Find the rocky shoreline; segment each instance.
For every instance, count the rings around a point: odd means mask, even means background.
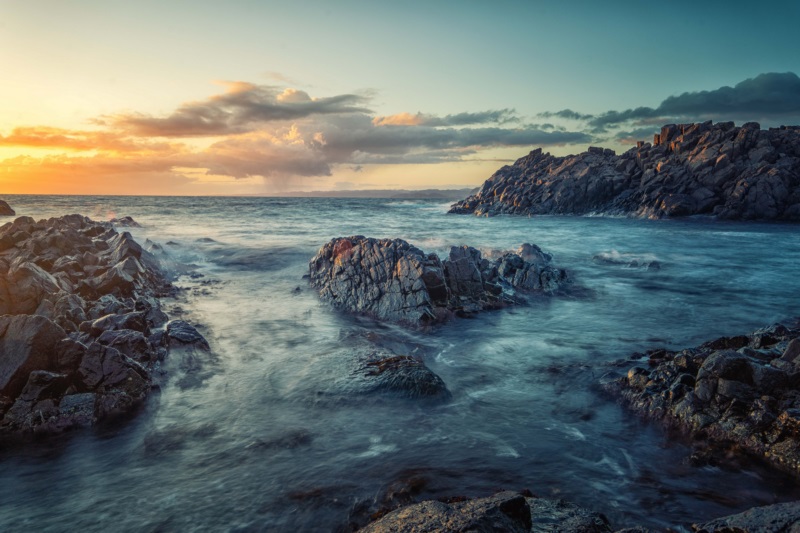
[[[691,458],[699,467],[713,460],[715,446],[727,453],[752,455],[799,476],[800,472],[800,320],[787,325],[777,324],[746,335],[720,338],[683,351],[654,350],[632,356],[631,360],[617,363],[603,379],[602,388],[637,414],[685,431],[694,441],[710,443],[704,450]],[[565,271],[550,267],[551,257],[534,245],[523,245],[518,253],[502,252],[496,260],[483,259],[479,251],[470,247],[453,247],[446,261],[433,254],[427,254],[400,239],[379,240],[360,236],[334,239],[324,245],[309,264],[311,285],[318,290],[322,299],[347,312],[365,314],[379,319],[417,325],[436,322],[466,309],[472,312],[521,303],[526,290],[553,292],[569,280]],[[363,532],[465,531],[613,532],[612,526],[604,516],[566,502],[536,498],[526,493],[505,492],[486,498],[396,504],[377,510]],[[449,397],[445,384],[418,359],[376,350],[363,368],[375,368],[366,375],[397,372],[396,388],[374,385],[375,389],[400,391],[412,399],[432,395],[446,401]],[[752,509],[744,513],[693,525],[694,532],[783,532],[800,522],[800,501]],[[630,258],[601,256],[594,261],[632,264]],[[657,270],[659,263],[636,258],[635,265]],[[644,532],[643,527],[618,531]],[[618,377],[620,367],[627,373]]]
[[[111,223],[99,223],[78,214],[38,221],[23,216],[0,227],[0,398],[0,440],[9,441],[32,436],[58,433],[76,427],[86,427],[135,411],[158,385],[162,375],[161,365],[169,350],[208,350],[208,343],[191,325],[179,320],[171,321],[161,309],[159,298],[171,294],[172,288],[158,261],[126,232],[118,233]]]
[[[734,220],[800,220],[800,126],[785,126],[763,130],[754,121],[737,127],[731,122],[714,123],[708,122],[664,126],[651,143],[639,142],[637,146],[618,156],[612,150],[594,147],[581,154],[564,157],[555,157],[538,149],[499,170],[485,182],[477,193],[452,205],[450,213],[490,216],[503,214],[524,215],[564,214],[624,216],[642,218],[657,218],[705,215]]]
[[[744,335],[719,338],[696,347],[678,351],[659,349],[632,356],[637,363],[623,376],[606,382],[603,388],[640,416],[659,421],[688,433],[695,442],[701,441],[758,457],[799,477],[800,475],[800,324],[795,323],[788,326],[778,324]],[[630,365],[630,361],[618,364]]]

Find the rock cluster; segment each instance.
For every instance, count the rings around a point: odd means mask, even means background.
[[[174,321],[164,328],[168,318],[161,310],[158,299],[169,287],[155,260],[135,242],[129,233],[117,233],[109,223],[98,223],[78,214],[36,222],[31,217],[21,217],[0,227],[0,387],[0,437],[57,432],[76,426],[90,425],[101,419],[131,411],[143,401],[151,389],[154,371],[164,357],[171,342],[182,342],[188,338],[190,326]]]
[[[571,502],[534,497],[529,492],[521,493],[506,491],[487,498],[467,499],[457,499],[451,503],[433,500],[407,505],[392,511],[359,530],[370,533],[411,533],[433,531],[444,533],[480,532],[591,533],[650,533],[649,529],[638,527],[615,529],[604,515],[581,507]],[[697,533],[800,533],[800,501],[753,508],[744,512],[694,524],[690,528]]]
[[[470,313],[523,302],[521,294],[533,292],[552,293],[568,282],[567,273],[550,265],[551,256],[534,245],[524,244],[517,253],[509,252],[494,260],[482,258],[480,251],[469,246],[452,247],[448,259],[442,260],[435,254],[428,254],[400,239],[376,239],[359,236],[334,239],[324,245],[310,262],[310,282],[319,292],[321,297],[339,308],[396,322],[423,324],[441,320],[453,313]]]
[[[14,210],[10,207],[8,203],[2,200],[0,200],[0,216],[13,216],[16,214]]]
[[[473,213],[477,215],[600,214],[653,218],[685,216],[701,214],[727,219],[800,220],[800,127],[785,127],[763,130],[754,121],[736,128],[732,122],[713,124],[709,122],[664,126],[651,144],[642,142],[619,157],[611,150],[592,147],[586,152],[573,156],[555,157],[538,149],[509,166],[504,166],[485,182],[477,193],[453,205],[450,213]]]
[[[687,431],[699,442],[707,441],[716,446],[733,447],[763,458],[781,468],[800,475],[800,329],[777,324],[748,335],[725,337],[683,351],[652,350],[644,354],[647,364],[630,368],[625,376],[606,382],[604,387],[618,397],[635,412]]]

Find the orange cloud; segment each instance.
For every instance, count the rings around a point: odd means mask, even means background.
[[[404,112],[393,115],[385,116],[376,116],[372,121],[375,126],[417,126],[423,124],[426,118],[420,113],[412,114]]]
[[[103,151],[126,152],[161,152],[173,150],[174,144],[163,142],[144,141],[140,139],[132,139],[114,132],[74,130],[41,126],[35,127],[18,127],[12,130],[12,134],[5,136],[0,135],[0,146],[7,146],[56,149],[75,151]]]

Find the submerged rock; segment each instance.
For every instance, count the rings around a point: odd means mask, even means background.
[[[8,203],[2,200],[0,200],[0,216],[12,216],[16,215],[16,212],[12,209]]]
[[[591,214],[620,215],[644,218],[680,217],[700,214],[732,219],[800,220],[800,126],[761,129],[754,121],[735,128],[732,122],[713,124],[709,122],[664,126],[652,143],[642,143],[619,156],[612,151],[593,148],[576,156],[556,157],[537,149],[509,166],[502,167],[484,183],[478,192],[451,206],[451,213],[484,215]]]
[[[408,398],[433,398],[446,399],[451,396],[443,380],[429,369],[420,359],[406,355],[397,355],[383,352],[374,354],[364,363],[363,370],[373,390],[392,392]]]
[[[629,369],[626,375],[603,384],[605,389],[621,399],[623,403],[637,413],[684,429],[697,441],[707,440],[719,446],[731,447],[759,457],[779,467],[800,475],[800,395],[797,388],[800,383],[800,329],[777,324],[750,334],[717,339],[693,348],[680,351],[652,350],[644,354],[635,354],[634,358],[648,360]]]
[[[424,324],[441,320],[453,313],[470,313],[524,302],[523,295],[535,292],[551,294],[570,282],[567,273],[550,265],[551,257],[534,245],[524,244],[519,253],[508,252],[493,261],[482,258],[480,250],[466,246],[452,247],[448,259],[442,260],[434,254],[428,254],[400,239],[377,239],[355,236],[334,239],[322,247],[309,264],[311,285],[318,289],[321,297],[339,308],[397,322]]]

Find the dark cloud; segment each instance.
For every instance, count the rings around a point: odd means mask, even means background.
[[[235,134],[251,131],[264,123],[278,121],[296,120],[316,115],[324,115],[340,113],[368,113],[368,109],[362,106],[366,103],[366,97],[353,94],[347,94],[313,99],[303,91],[236,82],[229,84],[226,92],[203,101],[184,104],[167,117],[154,117],[138,113],[116,115],[108,118],[104,122],[130,133],[142,136],[169,137],[216,136]]]
[[[769,122],[780,122],[800,115],[800,78],[794,73],[766,73],[743,81],[732,87],[725,86],[711,91],[686,92],[680,95],[668,97],[657,108],[641,107],[624,111],[609,111],[593,118],[588,123],[596,132],[628,122],[653,123],[664,123],[668,121],[693,121],[706,119],[723,120],[763,120]]]
[[[582,114],[578,112],[574,111],[570,109],[566,109],[558,111],[552,112],[547,112],[539,113],[536,117],[543,118],[559,118],[571,120],[588,120],[594,118],[594,116],[589,114]]]
[[[401,113],[393,115],[375,117],[372,122],[377,126],[418,126],[441,127],[464,126],[482,124],[503,124],[516,122],[520,120],[515,114],[515,109],[506,108],[498,110],[489,110],[481,112],[466,112],[441,116],[419,113],[414,114],[408,113]]]
[[[345,162],[355,153],[370,154],[374,156],[402,156],[417,160],[421,157],[428,162],[433,158],[442,161],[458,160],[468,148],[471,154],[474,150],[505,146],[549,146],[586,143],[591,142],[591,136],[581,132],[560,132],[548,131],[532,126],[513,128],[489,127],[463,128],[439,128],[427,126],[406,126],[398,125],[390,127],[376,126],[365,116],[352,115],[344,117],[336,117],[321,127],[321,137],[325,140],[321,148],[333,162]],[[397,157],[390,160],[398,162]]]

